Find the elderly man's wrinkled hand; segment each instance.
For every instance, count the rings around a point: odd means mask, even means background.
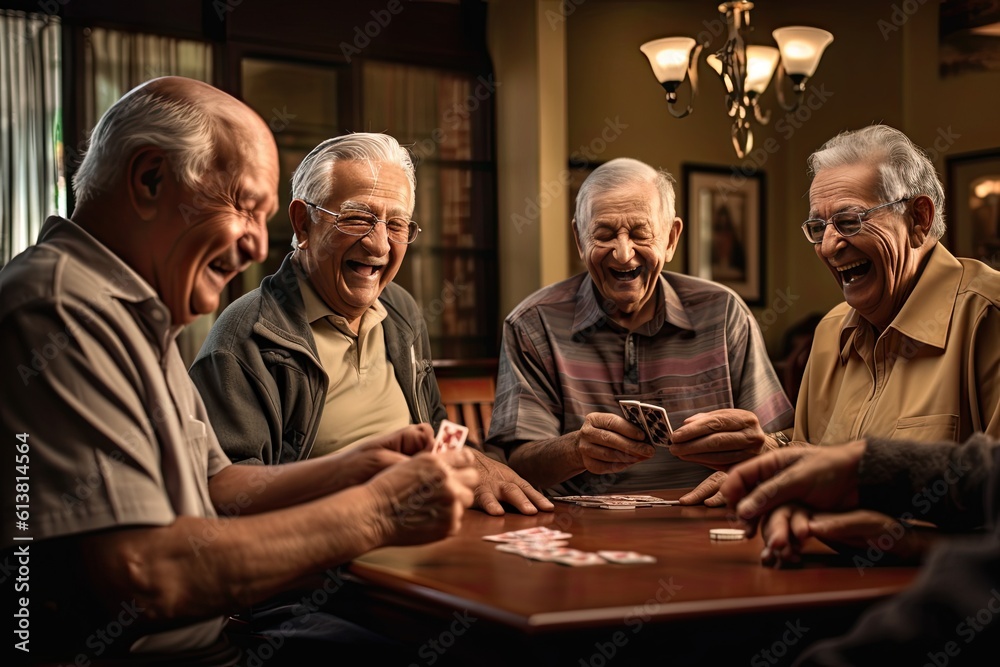
[[[678,458],[724,471],[734,464],[752,458],[764,450],[768,442],[767,436],[761,428],[757,417],[753,412],[739,409],[722,409],[690,416],[679,427],[675,428],[671,436],[670,452]]]
[[[643,442],[645,435],[643,431],[622,417],[611,413],[589,413],[579,432],[577,446],[583,464],[587,471],[596,474],[616,473],[653,456],[655,450],[653,445]]]
[[[727,478],[727,472],[717,471],[705,479],[695,488],[691,491],[680,497],[679,500],[682,505],[692,505],[704,503],[707,507],[720,507],[725,505],[726,501],[721,489],[723,484]]]
[[[481,481],[474,491],[474,506],[491,515],[498,516],[506,514],[502,503],[506,503],[522,514],[529,515],[536,514],[539,510],[551,512],[554,508],[552,502],[509,467],[492,459],[484,453],[470,448],[469,450],[475,458],[475,465]]]
[[[731,508],[735,509],[737,517],[747,524],[752,535],[758,520],[778,506],[791,502],[797,502],[821,511],[841,511],[855,509],[858,504],[858,467],[865,448],[865,441],[858,441],[844,446],[816,447],[812,446],[787,448],[767,453],[732,468],[722,488],[722,492]]]
[[[407,545],[431,542],[454,534],[459,530],[464,510],[473,504],[473,490],[479,483],[479,475],[474,464],[475,459],[471,451],[463,449],[442,454],[422,453],[388,468],[374,477],[367,485],[375,505],[374,512],[383,545]]]

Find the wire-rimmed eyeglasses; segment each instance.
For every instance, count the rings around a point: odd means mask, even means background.
[[[829,220],[817,219],[810,219],[802,223],[801,227],[805,236],[810,243],[815,244],[822,243],[827,226],[832,224],[837,232],[844,237],[853,236],[861,230],[866,219],[872,212],[910,200],[913,197],[904,197],[895,201],[881,204],[861,212],[842,212],[834,214]]]
[[[313,203],[303,200],[305,204],[333,218],[332,223],[337,230],[345,234],[358,237],[364,237],[371,233],[379,222],[386,226],[388,240],[398,244],[409,244],[414,241],[421,230],[417,222],[413,220],[400,217],[392,217],[383,221],[373,214],[362,210],[348,210],[337,213],[333,212]]]

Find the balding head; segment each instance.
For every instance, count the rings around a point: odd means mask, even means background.
[[[246,105],[227,94],[205,83],[182,77],[162,77],[142,84],[125,95],[109,108],[98,122],[90,136],[90,144],[84,159],[73,179],[74,193],[78,205],[85,204],[110,191],[124,177],[128,162],[135,152],[145,147],[163,148],[177,180],[193,189],[220,158],[220,143],[232,141],[242,150],[262,140],[273,141],[263,120]]]
[[[71,219],[104,244],[150,284],[170,310],[173,324],[184,324],[219,307],[219,295],[229,281],[252,262],[267,258],[267,220],[277,209],[278,160],[276,145],[264,121],[242,102],[206,84],[177,76],[148,81],[116,102],[100,120],[91,137],[91,147],[74,181],[77,204]]]

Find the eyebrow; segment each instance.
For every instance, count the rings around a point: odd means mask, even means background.
[[[358,210],[368,212],[372,212],[370,207],[367,203],[351,200],[347,200],[341,204],[341,210]]]

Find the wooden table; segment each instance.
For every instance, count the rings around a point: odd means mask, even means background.
[[[872,567],[861,570],[821,545],[812,545],[800,569],[774,570],[760,566],[761,539],[721,542],[709,539],[709,528],[731,527],[724,509],[676,506],[619,511],[585,508],[559,503],[555,512],[530,517],[513,514],[495,518],[476,511],[467,512],[460,535],[428,545],[379,549],[358,559],[350,567],[350,594],[342,597],[345,615],[413,646],[413,664],[575,665],[650,664],[638,656],[648,650],[672,659],[655,664],[786,664],[807,643],[845,631],[865,607],[906,587],[918,571],[911,567]],[[497,551],[483,536],[542,524],[570,532],[569,546],[590,552],[605,549],[632,550],[657,557],[655,564],[570,567]],[[652,492],[669,499],[681,492]]]

